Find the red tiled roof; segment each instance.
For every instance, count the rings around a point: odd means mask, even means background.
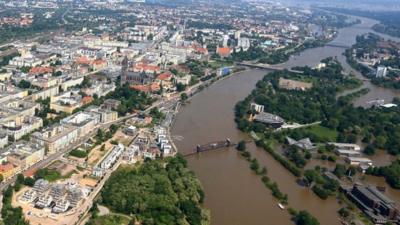
[[[160,71],[160,68],[157,66],[153,65],[149,65],[145,63],[137,63],[139,64],[135,64],[134,67],[135,70],[146,71]]]
[[[83,104],[87,104],[93,101],[93,97],[89,96],[86,96],[82,98],[82,102]]]
[[[231,49],[227,47],[223,47],[221,48],[217,48],[217,53],[222,56],[229,56],[231,52]]]
[[[53,72],[53,68],[49,67],[48,67],[36,66],[38,67],[34,67],[30,69],[29,74],[33,75],[37,75],[42,74],[51,73]]]
[[[194,50],[199,53],[205,54],[209,53],[208,52],[207,48],[200,47],[198,46],[194,46]]]
[[[33,177],[34,173],[35,174],[37,170],[38,169],[32,168],[30,169],[29,169],[23,173],[25,177]]]
[[[99,65],[107,63],[105,60],[99,59],[97,59],[93,61],[92,64],[97,65]]]
[[[156,79],[163,81],[166,80],[170,79],[172,76],[173,75],[169,72],[165,72],[163,73],[158,75]]]
[[[75,61],[79,64],[85,64],[89,65],[91,62],[86,56],[82,56],[80,57]]]
[[[138,91],[147,92],[152,92],[160,90],[160,84],[156,83],[151,83],[153,84],[145,85],[132,85],[131,88]]]
[[[7,172],[13,169],[15,167],[10,163],[6,163],[8,164],[0,164],[0,173]]]

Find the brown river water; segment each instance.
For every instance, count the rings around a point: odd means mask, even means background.
[[[202,183],[206,194],[205,205],[211,212],[211,221],[213,225],[280,225],[293,224],[288,213],[278,208],[276,199],[272,196],[270,190],[265,187],[260,180],[260,177],[253,174],[249,167],[249,163],[240,156],[233,148],[204,153],[187,158],[189,167],[194,171]],[[180,152],[185,153],[194,152],[196,144],[204,144],[229,138],[235,142],[249,137],[237,129],[234,120],[234,107],[237,102],[243,99],[251,92],[255,85],[269,71],[255,70],[240,72],[218,82],[193,97],[188,105],[182,107],[176,116],[172,129],[174,141]],[[316,217],[322,225],[335,225],[340,224],[336,213],[340,206],[333,197],[323,201],[306,188],[297,185],[295,177],[292,175],[269,155],[253,144],[249,144],[247,148],[262,166],[266,166],[268,170],[268,175],[272,180],[277,182],[282,192],[287,193],[289,197],[289,205],[298,210],[303,209],[308,211]],[[308,65],[313,67],[322,59],[330,56],[335,57],[342,62],[346,72],[350,73],[351,69],[342,55],[344,48],[330,47],[321,47],[307,50],[298,55],[293,57],[282,66],[288,67]],[[370,28],[376,21],[362,18],[362,23],[348,28],[341,29],[338,36],[332,43],[350,45],[354,43],[356,35],[371,32]],[[355,100],[354,104],[358,106],[364,105],[366,101],[381,98],[390,101],[396,96],[400,96],[400,92],[377,87],[365,81],[363,87],[368,87],[371,91],[367,94]],[[386,164],[393,158],[381,153],[372,159],[380,164]],[[400,191],[388,188],[386,194],[400,203]],[[387,186],[382,178],[366,177],[369,183],[382,186]],[[361,75],[353,71],[357,76]]]

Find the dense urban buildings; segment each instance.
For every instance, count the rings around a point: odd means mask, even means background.
[[[0,0],[0,189],[3,193],[0,225],[52,225],[149,224],[263,224],[266,220],[278,224],[290,223],[311,225],[362,224],[367,220],[377,224],[400,223],[397,206],[399,183],[399,162],[396,158],[400,152],[398,98],[382,99],[381,94],[400,87],[399,41],[378,33],[362,33],[371,21],[337,12],[333,8],[317,7],[302,0],[294,4],[289,0],[274,1],[264,0],[211,1],[203,0]],[[205,183],[207,193],[213,185],[221,185],[214,190],[233,189],[226,195],[214,196],[214,204],[210,204],[199,181],[188,168],[186,160],[211,160],[206,157],[194,156],[231,148],[232,158],[217,165],[235,167],[212,167],[197,171],[201,177],[215,177],[215,181]],[[260,194],[254,199],[234,192],[238,187],[250,192],[256,176],[271,194],[272,200]],[[180,127],[176,116],[182,105],[190,114],[180,133],[173,132]],[[252,178],[237,172],[243,159],[250,164]],[[374,29],[396,34],[396,26],[386,21]],[[299,203],[300,189],[310,188],[309,204]],[[219,91],[199,104],[196,93]],[[261,160],[261,153],[255,153],[259,147],[278,163]],[[255,217],[260,207],[269,207],[264,216]],[[384,183],[370,180],[377,175],[383,177],[389,186]],[[243,204],[249,208],[236,211],[233,206]],[[240,78],[238,86],[223,88]],[[232,185],[231,180],[238,174],[243,177]],[[343,38],[346,29],[356,31]],[[353,101],[361,98],[362,104],[355,105]],[[264,78],[253,73],[269,73]],[[363,98],[371,88],[374,93]],[[287,194],[280,190],[296,190]],[[236,128],[250,135],[240,134]],[[224,218],[223,211],[231,215]],[[382,192],[391,187],[385,196]],[[237,105],[225,105],[239,101]],[[334,198],[340,199],[340,207]],[[210,206],[211,213],[204,206]]]

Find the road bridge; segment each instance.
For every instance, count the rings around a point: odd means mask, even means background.
[[[265,64],[255,63],[242,62],[238,62],[237,65],[242,66],[243,66],[260,69],[264,69],[276,71],[286,71],[284,70],[291,72],[301,74],[303,74],[303,71],[296,70],[290,69],[285,68],[281,66]]]
[[[347,44],[335,43],[328,43],[326,44],[325,45],[325,46],[330,47],[340,48],[347,49],[351,47],[352,46],[345,45]]]
[[[213,142],[201,145],[197,145],[195,151],[184,154],[182,155],[185,157],[186,157],[199,154],[205,152],[213,151],[218,150],[222,150],[226,149],[230,147],[235,147],[238,145],[230,140],[230,138],[226,138],[225,140]],[[246,143],[249,143],[253,141],[254,140],[247,140]]]

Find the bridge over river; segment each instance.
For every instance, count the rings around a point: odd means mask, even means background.
[[[331,47],[340,48],[346,49],[351,48],[351,46],[341,43],[337,43],[331,42],[333,43],[328,43],[323,46]]]
[[[260,69],[264,69],[276,71],[286,71],[284,70],[291,72],[301,74],[303,74],[303,71],[296,70],[284,68],[284,67],[276,65],[262,64],[258,63],[242,62],[238,62],[237,65]]]
[[[235,143],[231,142],[231,141],[228,137],[226,140],[213,142],[201,145],[200,144],[196,146],[196,150],[194,152],[190,152],[182,156],[186,157],[198,154],[204,152],[212,151],[217,150],[221,150],[226,149],[230,147],[235,147],[238,145]],[[252,140],[247,140],[246,143],[248,143],[252,142]]]

